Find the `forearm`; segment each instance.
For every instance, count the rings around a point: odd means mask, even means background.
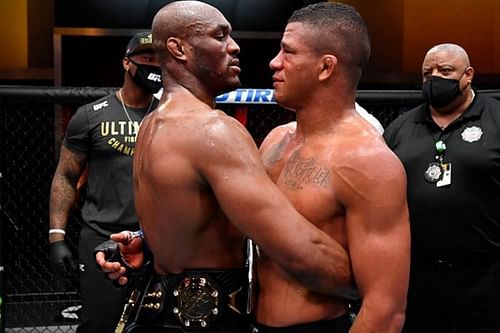
[[[243,232],[249,236],[284,270],[294,279],[309,289],[320,293],[352,299],[357,298],[353,285],[353,279],[349,256],[345,248],[329,235],[315,226],[294,210],[289,201],[276,189],[272,197],[260,202],[254,199],[251,203],[246,203],[254,214],[246,216],[247,220],[242,220],[240,216],[230,218]],[[266,193],[272,193],[273,189],[268,189]]]
[[[298,281],[309,289],[321,293],[340,297],[348,299],[359,299],[357,290],[354,284],[348,253],[339,243],[329,236],[323,233],[319,240],[310,243],[310,249],[304,252],[311,254],[306,257],[302,256],[298,258],[299,262],[303,262],[293,271],[289,273]]]
[[[65,230],[66,228],[67,220],[75,201],[76,195],[76,181],[72,181],[64,176],[56,174],[53,179],[50,196],[49,209],[50,229],[60,229]],[[64,235],[60,233],[55,233],[53,234],[49,234],[49,241],[52,242],[63,239]]]
[[[400,306],[392,300],[384,300],[382,297],[377,300],[364,300],[360,310],[354,323],[349,332],[352,333],[378,333],[382,332],[387,333],[400,333],[403,327],[405,316],[405,309],[404,302]]]

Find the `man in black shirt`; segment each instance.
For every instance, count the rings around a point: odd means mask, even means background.
[[[397,119],[386,129],[384,136],[388,144],[404,163],[408,179],[408,199],[412,237],[412,258],[406,322],[403,332],[410,333],[459,333],[500,332],[500,211],[498,207],[500,196],[500,101],[480,95],[471,88],[474,72],[465,49],[455,44],[440,44],[427,51],[422,67],[424,96],[426,103],[408,112]]]
[[[93,250],[97,245],[108,239],[110,234],[125,228],[133,230],[139,229],[134,207],[132,177],[132,163],[137,133],[144,117],[157,106],[158,102],[153,95],[161,86],[161,75],[156,56],[153,51],[151,32],[137,33],[130,41],[122,62],[125,72],[123,85],[118,91],[87,105],[80,107],[70,121],[61,149],[59,162],[52,183],[50,199],[50,229],[49,234],[51,267],[59,274],[67,274],[73,265],[72,255],[64,241],[65,230],[69,214],[76,198],[78,181],[88,165],[88,177],[85,201],[82,210],[83,223],[80,234],[79,245],[79,267],[82,302],[82,314],[77,332],[102,333],[112,333],[117,323],[127,294],[127,290],[113,288],[112,283],[96,270]]]

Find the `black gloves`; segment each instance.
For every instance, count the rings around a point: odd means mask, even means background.
[[[121,253],[119,243],[112,240],[108,240],[98,245],[94,250],[94,257],[99,252],[103,252],[106,262],[117,262],[126,269],[125,273],[122,275],[130,281],[127,285],[139,283],[137,281],[142,280],[142,277],[149,269],[150,264],[153,260],[151,252],[143,248],[143,241],[137,242],[136,240],[136,244],[125,244],[125,253]],[[114,287],[124,287],[118,283],[118,279],[112,279]],[[96,262],[97,269],[102,271],[102,268]],[[125,260],[131,260],[131,263],[130,263]],[[108,273],[106,273],[107,277],[110,278]]]
[[[123,265],[125,264],[122,259],[120,253],[118,245],[118,243],[112,240],[108,240],[100,244],[96,247],[95,246],[93,253],[95,258],[96,253],[99,252],[104,252],[106,260],[112,262],[121,262],[119,263]],[[99,265],[96,266],[99,270],[101,269]]]
[[[50,266],[53,272],[58,275],[65,278],[71,278],[77,274],[77,265],[74,260],[71,252],[65,243],[63,239],[52,243],[50,243],[50,256],[49,258],[50,262]]]
[[[121,256],[119,248],[118,243],[112,240],[108,240],[100,244],[94,248],[94,258],[97,252],[104,252],[106,261],[113,262],[118,262],[127,269],[123,276],[129,278],[131,270],[127,264],[123,260]],[[118,284],[118,279],[112,279],[113,286],[116,288],[121,288],[125,286]],[[96,262],[96,266],[98,270],[102,270],[102,269]],[[109,278],[108,274],[106,274],[106,277]]]

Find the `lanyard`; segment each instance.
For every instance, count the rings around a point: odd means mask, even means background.
[[[454,130],[451,131],[445,135],[443,135],[444,131],[441,131],[440,135],[436,138],[431,132],[433,138],[435,151],[435,161],[430,163],[429,164],[424,174],[425,180],[430,183],[436,183],[436,187],[440,187],[452,184],[451,183],[451,163],[444,163],[444,156],[447,149],[446,142],[449,137],[453,134]]]

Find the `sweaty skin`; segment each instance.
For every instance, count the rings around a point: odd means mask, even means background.
[[[155,269],[158,274],[179,273],[188,268],[228,268],[241,267],[242,255],[243,234],[230,223],[220,208],[206,179],[198,174],[199,164],[208,162],[215,151],[226,154],[217,137],[229,132],[224,126],[236,127],[220,111],[216,111],[187,94],[181,98],[173,98],[143,124],[138,139],[134,166],[136,202],[139,218],[149,246],[155,255]],[[192,134],[186,141],[186,133]]]
[[[328,260],[336,256],[335,251],[337,244],[324,233],[316,235],[317,231],[310,223],[296,223],[292,221],[303,221],[283,195],[270,180],[266,173],[252,139],[243,127],[234,119],[196,99],[190,93],[180,89],[176,94],[176,98],[170,98],[143,123],[137,142],[134,163],[136,210],[149,247],[155,255],[155,269],[158,274],[179,273],[186,269],[201,268],[228,268],[241,267],[243,260],[242,254],[243,234],[235,225],[249,235],[271,253],[280,263],[293,272],[297,264],[302,275],[318,275],[300,267],[311,265],[323,269],[329,265]],[[326,285],[334,289],[335,276],[325,275]],[[311,278],[311,288],[322,288],[320,278]]]
[[[313,289],[329,294],[348,294],[352,284],[349,260],[344,248],[324,232],[316,228],[299,214],[269,178],[263,165],[253,139],[239,122],[214,108],[214,96],[239,86],[239,47],[230,36],[231,26],[220,12],[213,7],[200,2],[185,1],[168,4],[155,17],[153,24],[153,38],[163,71],[164,90],[159,108],[144,119],[137,140],[134,161],[134,192],[137,215],[149,247],[154,254],[156,274],[180,273],[188,269],[219,268],[234,268],[243,266],[243,234],[248,235],[259,244],[283,267],[298,280]]]
[[[379,218],[368,218],[372,213],[398,220],[405,219],[403,206],[397,196],[402,194],[398,191],[377,198],[374,194],[377,188],[391,186],[388,182],[392,173],[401,175],[403,171],[376,131],[365,124],[355,113],[350,112],[335,127],[335,131],[318,134],[306,139],[297,133],[295,122],[277,128],[271,132],[261,146],[261,155],[269,175],[284,193],[298,211],[316,226],[326,232],[349,251],[348,232],[358,232],[367,226],[357,226],[354,218],[349,220],[350,225],[347,225],[345,202],[358,202],[367,210],[356,212],[367,220],[372,219],[376,223]],[[256,320],[269,326],[286,326],[335,318],[345,313],[347,308],[346,300],[313,292],[295,281],[264,253],[260,258],[258,265],[260,289]],[[389,230],[380,230],[380,239],[397,236]],[[355,265],[370,265],[369,260],[363,258],[361,263]],[[392,216],[385,211],[399,212]],[[400,225],[393,228],[406,228]],[[351,237],[352,241],[357,237]]]
[[[270,133],[261,147],[262,161],[249,133],[235,120],[212,108],[215,92],[208,94],[206,86],[167,84],[171,81],[164,71],[165,90],[159,109],[147,117],[139,133],[134,163],[136,207],[148,243],[155,255],[155,268],[159,274],[176,273],[188,268],[239,267],[242,262],[241,251],[242,233],[248,235],[258,244],[262,254],[258,267],[260,292],[257,310],[257,322],[270,326],[285,326],[335,318],[345,313],[353,275],[362,300],[361,309],[350,333],[399,333],[404,320],[409,267],[409,227],[406,200],[406,180],[403,167],[375,130],[357,114],[354,108],[357,82],[369,53],[369,42],[356,44],[357,52],[339,52],[338,57],[325,50],[315,51],[306,44],[320,31],[298,22],[287,24],[279,54],[271,62],[277,103],[296,111],[297,123],[279,127]],[[365,35],[357,30],[349,33],[362,41]],[[172,67],[168,67],[169,76],[181,75]],[[175,49],[180,59],[190,59],[179,49]],[[184,50],[192,50],[192,45],[182,45]],[[223,19],[219,26],[228,25]]]
[[[359,116],[354,109],[356,79],[350,79],[352,71],[343,73],[339,58],[329,53],[315,53],[307,44],[315,30],[300,22],[289,22],[283,35],[281,51],[270,63],[277,102],[296,111],[297,122],[278,127],[267,136],[260,149],[263,162],[269,175],[298,211],[313,224],[341,244],[349,252],[354,277],[362,300],[360,312],[349,333],[400,333],[404,318],[409,267],[409,228],[406,198],[406,177],[401,163],[386,145],[379,133]],[[257,265],[260,289],[256,317],[258,323],[274,327],[283,327],[337,318],[347,311],[347,299],[317,293],[289,276],[265,251]]]

